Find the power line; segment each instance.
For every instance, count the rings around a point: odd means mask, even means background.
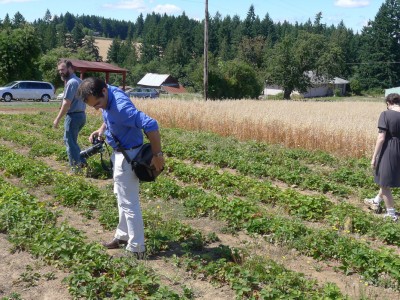
[[[344,64],[351,65],[365,65],[380,64],[400,64],[400,62],[362,62],[358,63],[346,63]]]

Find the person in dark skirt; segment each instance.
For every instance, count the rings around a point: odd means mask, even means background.
[[[374,170],[374,181],[379,185],[380,190],[377,196],[371,199],[365,199],[364,202],[372,209],[379,212],[380,204],[383,200],[386,208],[386,214],[383,216],[390,218],[394,221],[398,220],[394,206],[394,202],[391,190],[391,188],[400,187],[400,95],[396,93],[391,93],[386,98],[387,110],[381,113],[378,122],[378,127],[379,131],[373,155],[371,161],[371,166]]]

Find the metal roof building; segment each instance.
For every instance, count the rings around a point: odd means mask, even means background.
[[[168,74],[147,73],[138,83],[139,86],[148,87],[159,88],[163,85],[175,86],[179,86],[179,84],[177,80]]]
[[[177,79],[168,74],[147,73],[138,83],[138,86],[142,87],[146,87],[155,88],[159,90],[162,90],[166,92],[171,94],[184,93],[186,92],[185,88],[181,85],[179,83]]]

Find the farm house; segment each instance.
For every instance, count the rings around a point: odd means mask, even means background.
[[[344,95],[346,92],[346,87],[349,81],[335,76],[332,80],[328,81],[322,76],[316,76],[314,72],[310,71],[306,73],[310,78],[311,84],[312,82],[312,87],[308,89],[306,93],[300,93],[297,91],[293,91],[291,95],[300,95],[305,98],[322,97],[330,96],[334,95],[335,90],[340,90],[340,95]],[[266,85],[264,91],[264,95],[268,96],[269,95],[276,95],[283,92],[282,87],[275,85]]]

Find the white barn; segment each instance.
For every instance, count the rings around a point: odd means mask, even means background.
[[[181,85],[179,83],[177,79],[168,74],[147,73],[137,84],[140,87],[147,87],[154,88],[164,93],[173,94],[175,94],[186,93],[186,89]]]

